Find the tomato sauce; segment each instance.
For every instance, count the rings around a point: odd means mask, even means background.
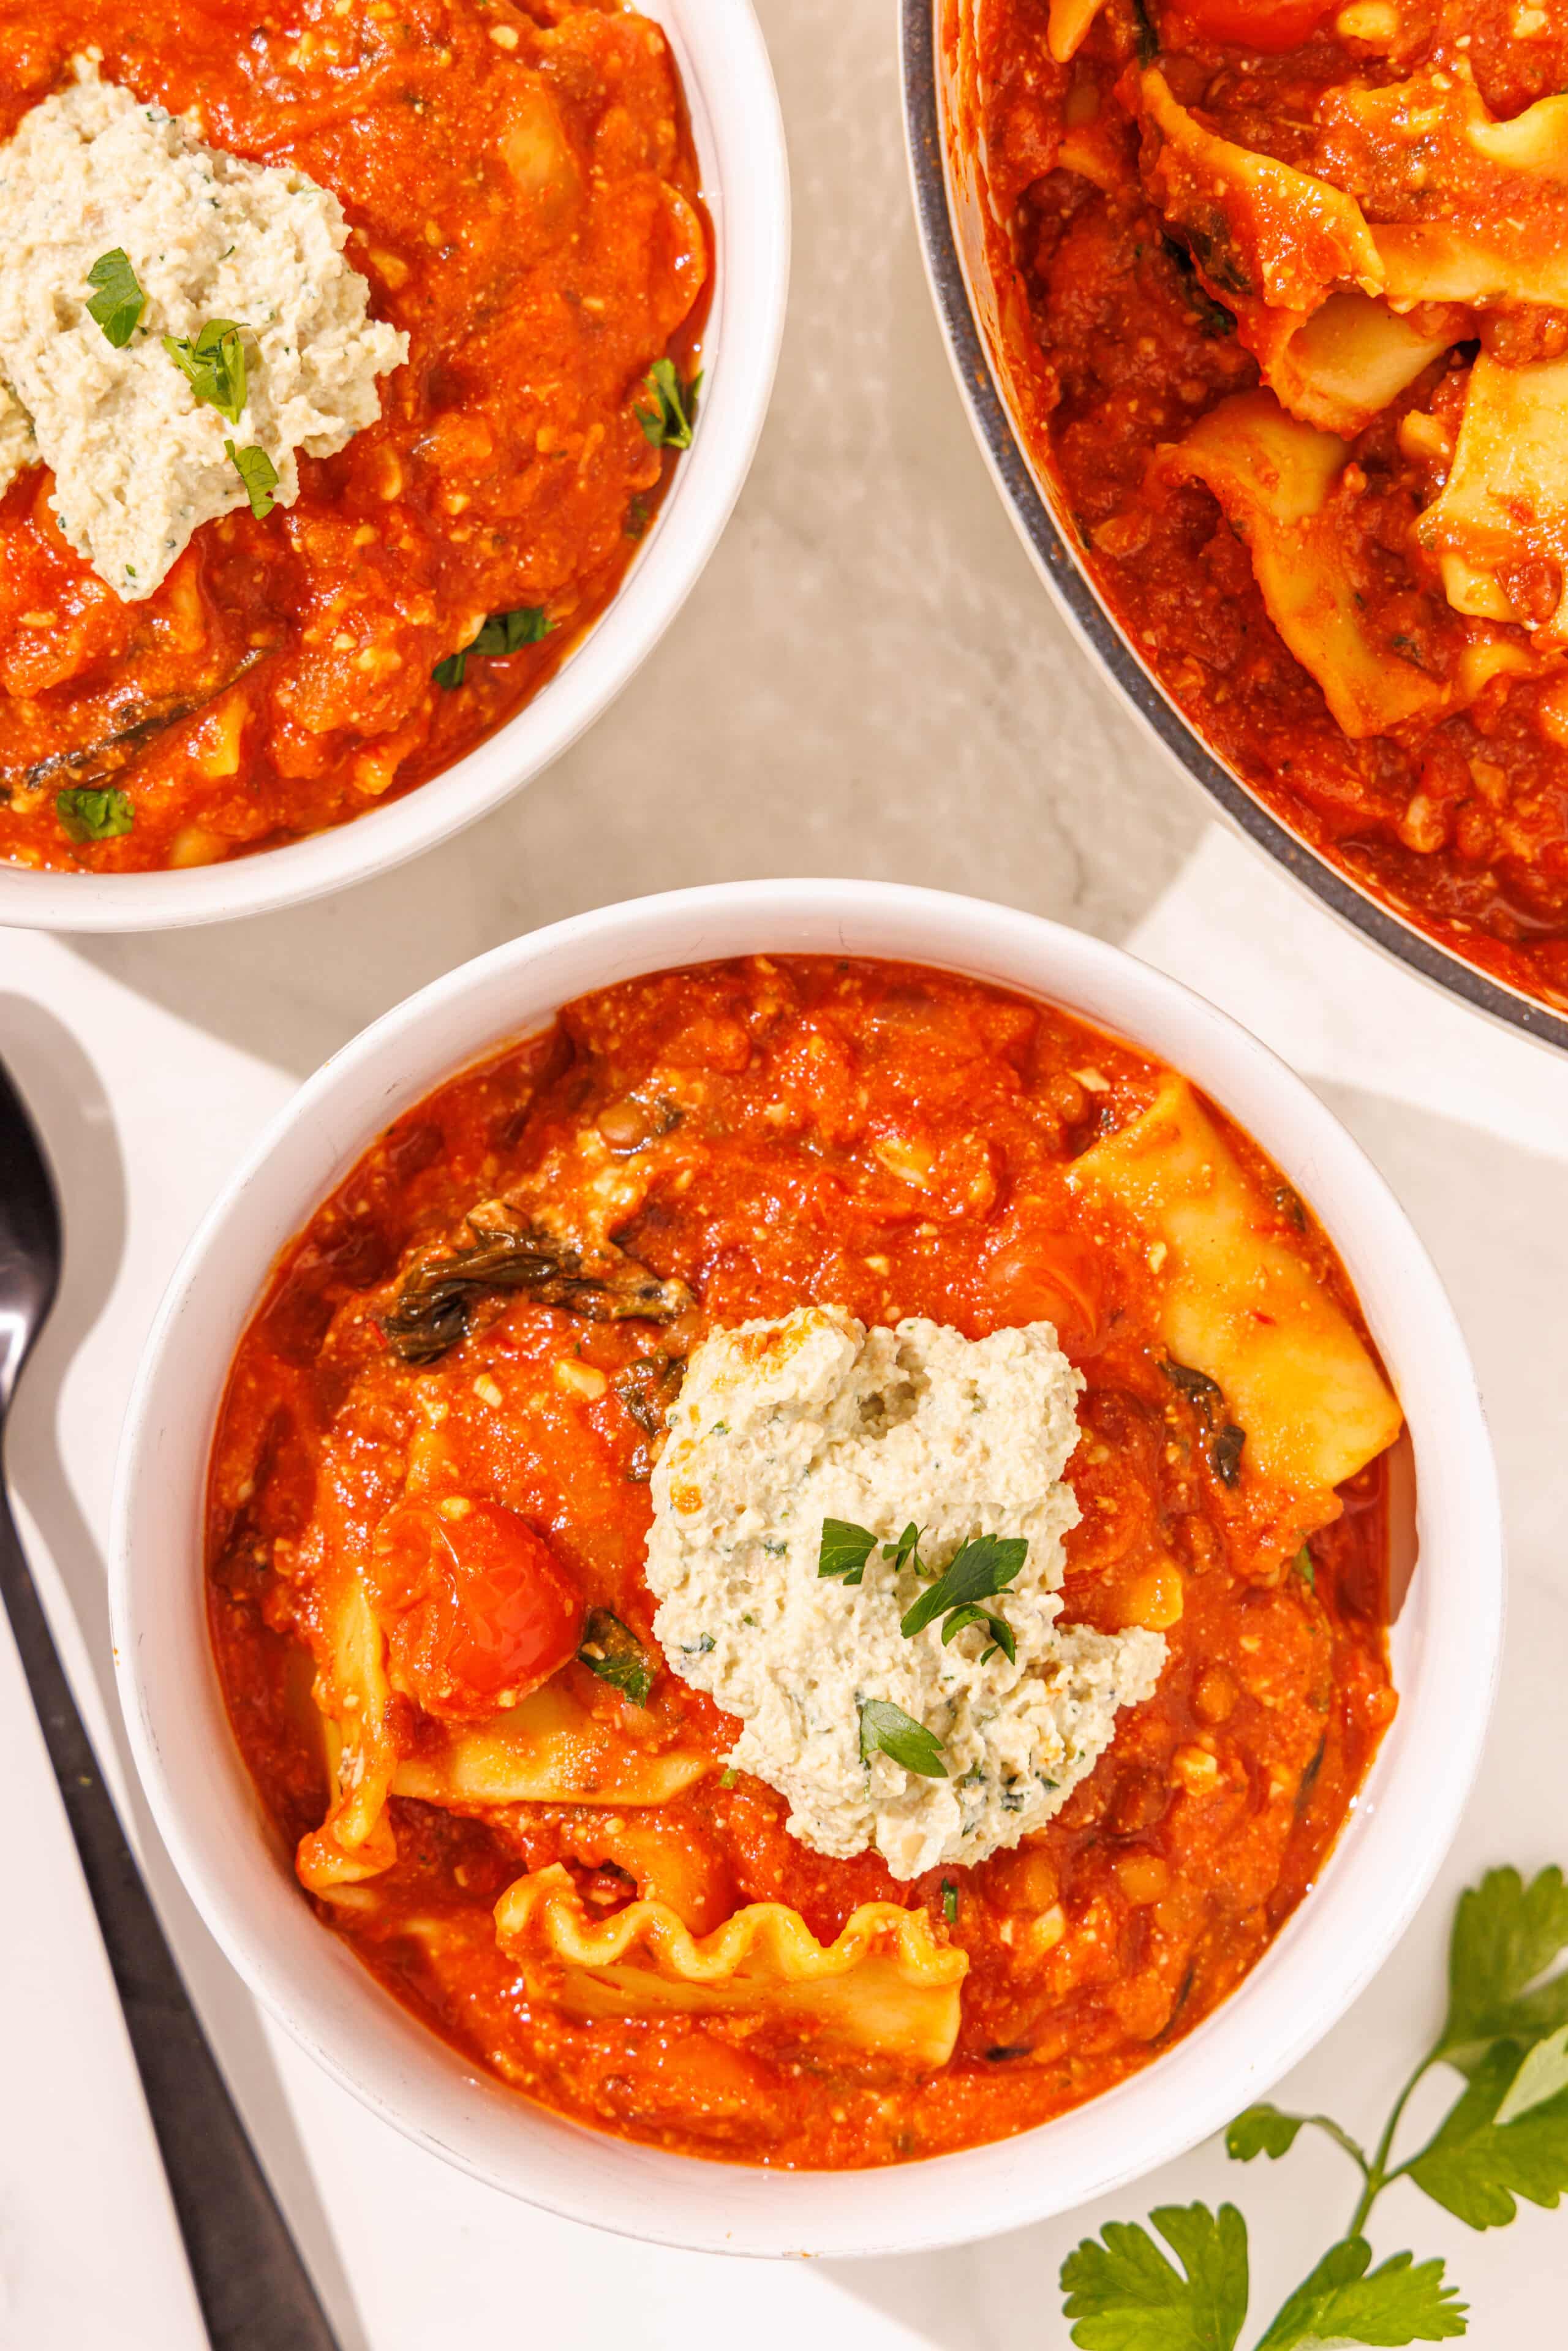
[[[329,1795],[310,1683],[330,1636],[307,1563],[325,1528],[373,1564],[378,1609],[395,1604],[414,1669],[388,1708],[401,1752],[418,1756],[434,1725],[528,1684],[572,1646],[577,1606],[611,1611],[658,1664],[642,1706],[574,1659],[558,1671],[594,1718],[649,1757],[697,1747],[715,1767],[640,1820],[594,1803],[446,1807],[392,1796],[396,1862],[315,1906],[384,1986],[478,2065],[579,2121],[689,2153],[776,2165],[847,2168],[916,2158],[1019,2131],[1113,2085],[1191,2029],[1243,1978],[1313,1883],[1394,1711],[1385,1643],[1388,1496],[1381,1460],[1340,1491],[1341,1510],[1294,1565],[1270,1552],[1166,1370],[1147,1249],[1087,1218],[1068,1178],[1076,1157],[1149,1104],[1160,1065],[1059,1012],[965,978],[876,962],[762,957],[638,979],[570,1006],[548,1033],[506,1049],[406,1113],[373,1145],[282,1259],[237,1353],[212,1456],[208,1548],[211,1632],[235,1735],[279,1837],[290,1849],[319,1827]],[[795,1841],[771,1788],[719,1768],[738,1728],[659,1660],[642,1566],[650,1523],[651,1392],[708,1327],[831,1301],[873,1324],[925,1315],[970,1335],[1047,1317],[1087,1382],[1070,1473],[1082,1516],[1068,1541],[1066,1617],[1106,1628],[1158,1624],[1170,1646],[1166,1673],[1057,1817],[1016,1851],[901,1884],[874,1854],[832,1861]],[[590,1910],[608,1917],[638,1892],[650,1839],[677,1861],[706,1928],[759,1900],[787,1902],[825,1940],[866,1900],[918,1907],[969,1956],[957,2049],[939,2072],[837,2052],[800,2027],[743,2015],[578,2019],[528,1995],[497,1944],[491,1906],[521,1872],[563,1863]],[[667,1325],[597,1322],[512,1291],[484,1299],[457,1343],[411,1364],[386,1339],[411,1271],[458,1234],[477,1201],[539,1188],[569,1223],[608,1214],[612,1238],[694,1302]],[[1247,1138],[1228,1130],[1267,1227],[1355,1314],[1343,1270],[1307,1210]],[[577,1596],[545,1587],[528,1621],[494,1616],[502,1518],[543,1538]],[[444,1565],[402,1497],[412,1458],[434,1440],[461,1491]],[[477,1581],[450,1579],[465,1545]]]
[[[340,824],[416,786],[470,750],[536,694],[614,593],[653,516],[675,455],[643,432],[650,368],[671,356],[683,386],[695,376],[711,246],[678,75],[663,31],[629,9],[582,0],[309,0],[281,13],[226,0],[139,7],[127,0],[0,0],[0,140],[66,78],[72,56],[96,47],[104,77],[175,111],[196,108],[205,139],[258,162],[298,165],[340,197],[351,227],[346,259],[371,282],[372,314],[409,332],[411,360],[381,383],[382,417],[331,459],[301,458],[299,500],[259,521],[244,510],[204,527],[152,599],[122,604],[57,532],[47,467],[25,470],[0,502],[0,858],[28,867],[117,872],[214,862]],[[549,632],[507,655],[470,659],[461,684],[444,687],[433,674],[490,613],[539,613]],[[60,786],[123,789],[134,820],[117,838],[73,841],[56,804]]]
[[[1401,7],[1396,59],[1335,36],[1333,11],[1309,0],[1172,0],[1143,9],[1109,0],[1075,57],[1061,65],[1049,53],[1049,0],[974,0],[976,115],[964,138],[983,138],[997,223],[991,259],[1006,320],[1006,358],[1025,433],[1059,489],[1062,516],[1113,613],[1190,723],[1270,809],[1334,866],[1470,964],[1533,997],[1568,1007],[1568,690],[1560,659],[1532,676],[1495,675],[1469,708],[1352,741],[1270,621],[1247,548],[1202,484],[1171,478],[1156,460],[1224,399],[1260,383],[1259,367],[1150,195],[1134,93],[1138,63],[1155,55],[1176,96],[1225,139],[1340,184],[1352,166],[1370,219],[1410,217],[1409,204],[1326,129],[1328,94],[1415,69],[1427,42],[1458,39],[1487,107],[1505,119],[1568,82],[1568,29],[1545,12],[1525,39],[1501,0]],[[1426,678],[1451,678],[1466,637],[1412,528],[1443,477],[1435,452],[1456,428],[1469,371],[1480,346],[1511,364],[1563,350],[1568,319],[1542,310],[1477,313],[1477,334],[1435,361],[1352,441],[1335,510],[1370,632]],[[1514,580],[1516,606],[1545,618],[1563,584],[1557,578]],[[1424,457],[1398,429],[1413,410],[1433,416]],[[1501,635],[1523,655],[1531,630],[1510,626]]]

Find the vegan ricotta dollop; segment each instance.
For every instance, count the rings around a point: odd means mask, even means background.
[[[1064,1536],[1080,1514],[1062,1472],[1077,1441],[1076,1399],[1082,1384],[1045,1322],[974,1340],[925,1319],[875,1329],[831,1306],[717,1332],[695,1349],[654,1479],[646,1580],[660,1603],[653,1627],[672,1669],[746,1724],[729,1761],[787,1796],[791,1834],[825,1855],[845,1858],[873,1846],[901,1880],[944,1864],[972,1865],[1043,1825],[1113,1740],[1119,1708],[1152,1695],[1166,1656],[1162,1635],[1137,1628],[1113,1635],[1060,1624]],[[986,1533],[1028,1540],[1022,1570],[988,1605],[1008,1623],[1017,1647],[1010,1660],[977,1624],[945,1642],[937,1621],[906,1637],[900,1620],[965,1543]],[[862,1711],[870,1700],[895,1707],[939,1742],[942,1776],[925,1776],[862,1742]],[[879,1537],[857,1585],[819,1573],[823,1523],[845,1520]],[[923,1573],[882,1553],[912,1523],[920,1527]]]
[[[298,496],[297,452],[329,457],[381,413],[377,379],[407,359],[407,336],[367,315],[368,284],[343,258],[349,228],[337,198],[298,168],[258,166],[204,143],[191,120],[139,101],[79,58],[75,81],[33,108],[0,156],[0,375],[13,398],[0,395],[0,492],[21,467],[40,458],[55,471],[54,508],[63,535],[123,601],[151,596],[201,525],[246,504],[249,493],[231,451],[262,450],[277,475],[275,499],[287,507]],[[214,320],[237,324],[246,353],[246,403],[235,417],[199,400],[163,338],[190,343]],[[109,254],[123,254],[147,302],[127,342],[118,349],[90,312],[89,271]]]

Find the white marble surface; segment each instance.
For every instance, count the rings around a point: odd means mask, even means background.
[[[889,6],[832,0],[762,0],[790,127],[798,204],[797,284],[778,401],[756,472],[728,537],[680,626],[598,731],[528,793],[439,855],[335,902],[225,932],[80,943],[0,932],[0,1049],[28,1092],[59,1163],[70,1238],[64,1299],[29,1376],[12,1438],[11,1470],[82,1689],[113,1742],[101,1558],[116,1434],[143,1332],[189,1228],[258,1127],[323,1055],[405,992],[452,964],[554,914],[656,888],[719,876],[813,872],[886,875],[961,888],[1040,910],[1126,944],[1245,1019],[1320,1088],[1391,1179],[1443,1270],[1475,1352],[1501,1458],[1512,1552],[1512,1609],[1502,1698],[1484,1772],[1442,1886],[1384,1976],[1281,2095],[1373,2127],[1435,2014],[1452,1894],[1489,1862],[1568,1860],[1568,1582],[1563,1392],[1568,1392],[1568,1061],[1488,1027],[1346,935],[1252,852],[1220,833],[1124,716],[1057,624],[996,502],[959,411],[922,281],[904,183]],[[1286,2172],[1239,2172],[1211,2146],[1099,2208],[974,2250],[882,2263],[749,2266],[630,2245],[515,2207],[403,2145],[263,2025],[152,1854],[154,1881],[214,2037],[350,2351],[424,2351],[560,2333],[586,2351],[685,2346],[695,2315],[707,2339],[951,2351],[1037,2351],[1064,2342],[1054,2274],[1082,2231],[1159,2201],[1236,2194],[1253,2221],[1258,2309],[1296,2277],[1346,2219],[1351,2183],[1331,2151],[1298,2151]],[[108,1978],[8,1636],[0,1637],[0,2343],[8,2351],[199,2351],[201,2337]],[[1561,2341],[1568,2217],[1527,2210],[1513,2229],[1477,2238],[1400,2187],[1379,2208],[1378,2247],[1444,2252],[1472,2299],[1480,2351],[1529,2351]]]

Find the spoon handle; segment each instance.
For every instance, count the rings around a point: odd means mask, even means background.
[[[214,2351],[339,2351],[339,2346],[198,2021],[128,1844],[61,1665],[0,1480],[0,1588],[95,1907],[164,2164],[199,2302]]]

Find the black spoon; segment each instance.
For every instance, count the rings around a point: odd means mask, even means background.
[[[61,1222],[51,1176],[26,1109],[0,1064],[0,1588],[102,1932],[175,2206],[198,2298],[214,2351],[339,2351],[339,2347],[201,2028],[128,1844],[69,1688],[16,1533],[2,1470],[5,1420],[22,1366],[56,1300],[62,1257]]]

